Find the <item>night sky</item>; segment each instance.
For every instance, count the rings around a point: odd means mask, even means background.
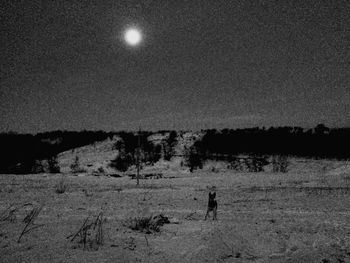
[[[150,130],[167,129],[192,129],[285,126],[313,127],[320,122],[332,127],[350,126],[350,1],[325,0],[321,1],[304,0],[276,1],[165,0],[121,1],[116,0],[76,1],[34,1],[1,0],[0,32],[1,36],[0,55],[0,131],[12,131],[33,133],[58,129],[71,130],[134,130],[139,128]],[[144,38],[140,46],[134,47],[127,46],[123,39],[123,33],[128,26],[134,26],[142,30]]]

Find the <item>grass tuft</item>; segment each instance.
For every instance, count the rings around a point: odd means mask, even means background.
[[[67,184],[64,176],[61,177],[61,178],[55,186],[55,191],[57,194],[61,194],[65,192],[67,190],[68,186],[68,184]]]

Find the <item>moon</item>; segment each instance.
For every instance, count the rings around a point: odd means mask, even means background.
[[[127,44],[131,46],[135,46],[139,44],[140,43],[142,39],[142,35],[141,31],[135,28],[130,28],[126,30],[124,34],[124,39]]]

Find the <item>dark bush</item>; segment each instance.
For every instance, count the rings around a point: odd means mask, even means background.
[[[122,172],[126,172],[134,163],[135,165],[135,161],[132,155],[131,154],[119,153],[118,153],[115,159],[110,162],[110,167]]]
[[[194,144],[194,145],[187,149],[186,148],[185,157],[186,166],[188,166],[190,170],[190,172],[192,172],[196,169],[202,169],[203,167],[203,157],[199,150],[198,145]]]
[[[244,171],[245,169],[245,164],[243,159],[235,157],[231,157],[229,160],[229,163],[228,168],[236,171]]]
[[[36,160],[34,163],[33,167],[32,168],[32,173],[43,173],[45,172],[45,168],[41,160]]]
[[[175,148],[177,141],[177,135],[176,131],[171,131],[166,139],[162,142],[163,156],[164,160],[166,160],[168,161],[174,156],[175,152]]]
[[[266,157],[260,156],[250,155],[252,156],[242,158],[236,157],[231,157],[229,160],[229,168],[237,171],[246,172],[259,172],[264,171],[264,165],[265,167],[269,163]]]
[[[87,171],[82,167],[81,167],[79,159],[78,155],[77,157],[76,155],[74,161],[70,166],[72,173],[83,173]]]
[[[279,172],[286,173],[289,164],[288,157],[284,155],[274,155],[272,158],[272,166],[273,172]]]
[[[257,156],[250,156],[250,157],[246,159],[246,164],[249,172],[259,172],[264,171],[264,166],[268,164],[269,163],[267,159],[265,157]]]
[[[53,156],[48,159],[48,165],[49,173],[60,173],[60,168],[58,163],[57,156]]]
[[[160,227],[164,225],[165,224],[170,223],[170,222],[168,218],[162,214],[158,214],[160,215],[130,218],[126,223],[126,224],[130,229],[139,231],[144,232],[147,234],[149,234],[153,232],[158,232],[160,231]]]

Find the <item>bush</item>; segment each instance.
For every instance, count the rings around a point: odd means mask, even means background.
[[[39,173],[43,173],[45,172],[44,165],[43,165],[41,160],[35,160],[34,164],[33,162],[32,170],[31,172],[35,174]]]
[[[234,158],[230,158],[228,168],[236,171],[244,171],[245,169],[245,164],[243,160],[239,158],[233,157]]]
[[[246,160],[246,164],[249,172],[259,172],[264,171],[264,169],[263,167],[269,163],[266,159],[266,158],[258,156],[251,156],[247,159]]]
[[[80,166],[80,164],[79,157],[77,156],[75,156],[74,162],[70,165],[71,171],[74,173],[81,173],[86,172],[86,170]]]
[[[55,186],[55,191],[57,194],[61,194],[65,192],[67,190],[68,186],[64,177],[62,176],[61,178]]]
[[[234,157],[230,158],[229,163],[230,161],[229,168],[238,171],[255,172],[259,172],[264,171],[264,166],[268,164],[268,160],[264,157],[252,155],[246,158],[242,158]]]
[[[60,168],[57,160],[57,156],[53,156],[48,159],[48,165],[49,173],[60,173]]]
[[[153,232],[159,232],[160,230],[160,226],[162,226],[167,223],[171,223],[170,222],[168,218],[162,214],[158,214],[160,215],[151,216],[153,215],[149,216],[130,218],[126,223],[126,224],[130,229],[139,231],[144,232],[147,234],[149,234]]]
[[[185,159],[186,157],[186,164],[189,168],[191,173],[192,172],[196,169],[202,169],[203,167],[203,161],[202,157],[197,148],[196,145],[194,145],[190,147],[186,152]]]
[[[164,160],[170,161],[173,156],[174,156],[175,152],[175,146],[177,142],[177,135],[176,131],[171,131],[168,137],[162,142],[163,156]]]
[[[289,164],[288,157],[284,155],[279,155],[277,156],[273,156],[272,159],[273,172],[277,172],[286,173]]]
[[[101,174],[105,174],[105,171],[103,167],[102,166],[98,168],[97,172]]]
[[[114,160],[111,161],[109,165],[110,165],[110,167],[114,168],[119,171],[124,172],[126,172],[129,168],[131,166],[135,163],[134,162],[132,155],[130,154],[119,153]]]

